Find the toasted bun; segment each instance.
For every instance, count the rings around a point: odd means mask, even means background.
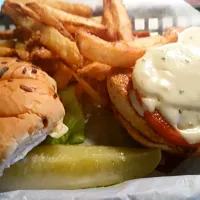
[[[56,90],[56,85],[53,79],[40,69],[30,63],[23,62],[14,58],[0,58],[0,175],[2,175],[3,169],[8,167],[12,164],[23,158],[32,148],[44,140],[49,133],[53,132],[54,128],[62,119],[65,113],[64,108],[57,95]]]
[[[116,72],[117,73],[112,73],[108,78],[107,85],[108,91],[111,101],[113,105],[113,110],[115,114],[116,117],[127,130],[130,135],[137,141],[143,145],[152,148],[157,148],[161,149],[165,151],[169,151],[175,153],[199,154],[199,149],[197,148],[184,148],[176,146],[172,144],[170,144],[150,128],[143,118],[139,116],[133,107],[129,99],[129,90],[130,82],[131,82],[129,74]]]

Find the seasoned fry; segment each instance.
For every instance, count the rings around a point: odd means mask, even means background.
[[[85,66],[81,69],[78,70],[78,73],[82,76],[88,78],[96,79],[100,81],[101,81],[105,80],[107,76],[111,69],[111,66],[96,62],[94,62]]]
[[[133,33],[133,36],[138,38],[149,37],[150,37],[150,32],[148,31],[141,31]]]
[[[58,55],[67,63],[71,65],[78,65],[76,66],[82,65],[83,59],[77,47],[76,43],[72,41],[65,37],[56,30],[55,28],[46,26],[46,25],[38,23],[34,20],[26,17],[20,16],[18,14],[16,21],[18,24],[24,28],[29,30],[35,33],[39,31],[41,36],[40,39],[40,43],[46,47],[50,50],[54,52]]]
[[[79,31],[76,36],[77,42],[77,44],[82,55],[89,59],[115,67],[130,67],[134,65],[136,60],[143,56],[145,52],[145,49],[127,45],[119,42],[115,43],[108,42],[101,39],[88,33],[83,31]]]
[[[15,50],[11,48],[5,47],[0,47],[0,57],[8,57],[13,56],[13,55],[15,52]]]
[[[107,103],[104,98],[100,98],[102,97],[89,85],[91,84],[89,84],[83,79],[78,76],[72,69],[68,68],[68,69],[71,73],[73,77],[77,80],[82,87],[85,92],[86,93],[96,102],[103,106],[105,106]]]
[[[178,34],[184,30],[186,28],[180,27],[171,27],[173,28],[169,28],[164,34],[164,36],[168,41],[170,43],[177,42],[178,40]]]
[[[14,31],[12,30],[3,30],[5,31],[0,31],[0,40],[5,40],[14,39]]]
[[[13,3],[9,1],[8,0],[8,5],[13,9],[18,12],[26,16],[28,16],[38,21],[40,21],[40,16],[32,10],[23,4],[21,3]]]
[[[53,77],[57,84],[58,89],[62,89],[61,90],[66,88],[66,87],[72,78],[72,74],[68,67],[67,67],[61,62],[58,68],[56,73],[53,76]]]
[[[165,37],[160,35],[157,35],[153,36],[140,38],[136,38],[132,41],[128,42],[123,42],[121,43],[125,43],[129,45],[129,46],[133,46],[133,47],[137,46],[139,47],[146,48],[144,49],[150,48],[154,46],[159,46],[169,43]]]
[[[132,26],[131,21],[126,11],[125,7],[122,2],[122,0],[105,0],[103,1],[104,5],[104,9],[103,20],[104,22],[107,26],[108,30],[108,34],[113,40],[113,41],[117,40],[121,40],[130,41],[133,39],[132,30]]]
[[[27,47],[25,43],[21,42],[16,42],[15,47],[15,49],[24,50],[26,50]]]
[[[55,54],[48,50],[43,47],[39,49],[34,49],[30,54],[30,59],[31,61],[39,59],[53,59],[57,57]]]
[[[47,19],[54,17],[55,18],[63,24],[63,26],[67,27],[68,26],[73,26],[77,28],[75,29],[83,28],[87,28],[88,31],[94,34],[100,35],[106,32],[106,28],[104,25],[97,23],[93,20],[91,19],[73,15],[59,10],[51,7],[44,4],[34,3],[28,3],[26,5],[39,15],[45,22],[46,24],[50,24],[51,22],[50,23]]]
[[[60,33],[66,37],[67,37],[72,40],[74,40],[72,36],[64,27],[54,16],[50,15],[43,15],[43,17],[41,17],[36,13],[32,10],[23,4],[17,3],[9,3],[12,8],[21,13],[34,19],[38,21],[43,22],[51,26],[52,26],[57,29]]]
[[[46,27],[41,29],[41,35],[40,42],[49,49],[54,52],[58,55],[67,63],[71,65],[75,65],[80,66],[82,65],[83,59],[79,51],[75,42],[71,41],[67,38],[62,35],[55,29],[51,27]]]
[[[92,11],[93,12],[91,7],[78,3],[73,3],[60,1],[50,0],[39,0],[41,1],[35,0],[10,0],[13,2],[22,3],[24,4],[32,2],[39,2],[43,4],[46,4],[57,9],[65,11],[65,12],[81,16],[86,17],[90,17],[92,15]]]
[[[54,59],[40,59],[34,60],[32,61],[34,65],[39,66],[42,70],[46,72],[51,76],[53,76],[57,71],[60,65],[60,61],[61,63],[60,59],[56,58]]]
[[[15,41],[11,40],[5,40],[7,41],[0,42],[0,47],[4,47],[13,48],[15,47]]]
[[[101,97],[87,82],[80,78],[77,74],[73,72],[73,75],[77,81],[81,84],[85,92],[96,102],[103,106],[105,106],[107,102],[104,102],[106,101],[102,98]]]
[[[20,41],[24,41],[28,40],[31,36],[32,35],[31,31],[19,26],[18,25],[14,31],[14,34],[17,40]]]
[[[101,24],[103,19],[102,16],[94,16],[96,17],[92,17],[90,18],[96,22]]]
[[[29,61],[29,52],[23,49],[15,49],[15,52],[20,59],[24,61]]]
[[[113,17],[111,10],[111,0],[103,0],[103,5],[104,9],[103,16],[103,24],[105,24],[106,25],[108,29],[107,33],[110,40],[113,41],[117,41],[118,39],[118,37],[117,28],[114,20]]]
[[[99,81],[95,79],[91,79],[90,78],[86,79],[87,83],[97,92],[103,101],[104,102],[105,102],[104,106],[108,105],[109,99],[109,97],[107,87],[107,80]]]

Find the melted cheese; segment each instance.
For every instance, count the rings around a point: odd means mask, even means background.
[[[199,39],[200,32],[200,28],[195,27],[184,30],[179,36],[179,40],[177,43],[169,44],[149,50],[142,58],[137,61],[133,73],[133,83],[136,88],[144,98],[142,98],[143,105],[143,109],[152,112],[155,110],[159,111],[160,113],[166,120],[170,124],[179,131],[182,136],[188,143],[193,144],[200,142],[200,37]],[[141,110],[138,114],[142,114]]]

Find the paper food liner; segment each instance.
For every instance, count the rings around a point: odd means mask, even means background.
[[[173,168],[172,172],[169,168],[168,173],[160,171],[155,171],[147,178],[133,180],[112,186],[103,188],[98,188],[78,190],[34,190],[15,191],[0,193],[0,200],[61,200],[65,199],[78,200],[126,200],[130,199],[139,200],[147,199],[158,200],[171,200],[198,199],[200,196],[200,175],[200,157],[191,157],[179,163],[176,158],[170,161]],[[181,0],[161,0],[157,1],[153,0],[140,0],[136,1],[128,0],[124,0],[128,13],[133,23],[134,30],[147,30],[149,29],[153,32],[163,32],[166,28],[174,26],[199,26],[200,22],[200,13],[185,2]],[[102,0],[74,0],[73,2],[83,3],[92,7],[95,11],[95,15],[98,15],[102,13]],[[98,138],[98,136],[91,137],[88,137],[87,143],[92,144],[96,144],[96,141],[99,141],[106,145],[106,141],[110,138]],[[162,161],[164,166],[166,161]]]

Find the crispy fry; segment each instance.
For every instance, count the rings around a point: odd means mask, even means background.
[[[39,59],[53,59],[57,57],[59,57],[55,55],[55,54],[48,50],[43,47],[39,49],[34,49],[30,54],[30,59],[31,61]]]
[[[15,53],[20,59],[25,61],[29,61],[29,52],[27,50],[27,45],[25,43],[21,42],[16,42],[15,49]]]
[[[20,59],[24,61],[29,61],[29,52],[25,50],[21,49],[15,49],[15,52]]]
[[[130,41],[133,39],[132,30],[132,26],[131,21],[126,11],[125,7],[122,2],[122,0],[105,0],[103,1],[104,5],[104,9],[103,20],[104,22],[107,26],[108,30],[108,34],[113,41],[119,40],[123,40]]]
[[[84,66],[88,65],[92,63],[93,63],[93,61],[88,59],[84,58]]]
[[[31,38],[32,33],[30,33],[32,32],[22,27],[16,26],[18,27],[14,30],[14,34],[18,41],[25,41],[29,39],[30,38]]]
[[[57,71],[60,65],[60,61],[61,63],[60,59],[56,58],[54,59],[40,59],[34,60],[32,61],[34,65],[39,66],[42,70],[46,72],[51,76],[53,76]]]
[[[0,47],[4,47],[13,48],[15,47],[15,41],[11,40],[5,40],[7,41],[0,42]]]
[[[14,31],[12,30],[3,30],[5,31],[0,31],[0,40],[8,40],[6,39],[10,40],[8,39],[14,39]]]
[[[150,36],[150,32],[148,31],[141,31],[133,33],[133,36],[138,38],[149,37]]]
[[[178,34],[184,30],[186,28],[180,27],[171,27],[173,28],[169,28],[164,34],[164,36],[168,41],[170,43],[177,42],[178,40]]]
[[[115,67],[130,67],[134,65],[136,60],[143,56],[145,52],[145,49],[127,45],[119,42],[115,43],[108,42],[103,40],[88,33],[83,31],[79,31],[76,36],[77,42],[77,44],[82,55],[89,59]]]
[[[9,6],[13,9],[22,14],[26,16],[28,16],[38,21],[40,21],[40,16],[32,10],[23,4],[21,3],[13,3],[9,1],[8,2]]]
[[[35,0],[10,0],[13,2],[22,3],[24,4],[32,2],[39,2],[48,5],[57,9],[65,11],[65,12],[81,16],[86,17],[90,17],[92,15],[92,11],[93,12],[91,7],[78,3],[65,2],[61,1],[49,0],[39,0],[41,1]]]
[[[73,15],[59,10],[51,7],[44,4],[34,3],[28,3],[26,5],[38,14],[43,20],[51,18],[53,17],[63,24],[64,27],[71,26],[77,27],[76,28],[76,29],[83,28],[87,28],[88,31],[94,34],[101,35],[106,32],[106,28],[104,25],[97,23],[93,20],[91,20],[91,19]],[[51,23],[47,20],[44,22],[48,24]]]
[[[116,24],[115,24],[111,10],[111,1],[109,0],[103,0],[103,5],[104,9],[103,16],[103,24],[105,24],[106,25],[108,29],[107,33],[110,40],[112,41],[116,41],[118,40],[117,29]]]
[[[72,41],[65,37],[56,30],[55,28],[46,26],[46,25],[38,23],[34,20],[29,18],[18,15],[17,15],[16,19],[15,19],[18,25],[35,33],[39,31],[41,36],[40,39],[40,43],[46,47],[50,50],[54,52],[58,55],[67,63],[71,65],[75,65],[77,66],[82,65],[83,59],[77,47],[76,43]]]
[[[88,84],[98,93],[101,98],[105,103],[103,106],[106,106],[107,105],[109,101],[109,97],[107,87],[107,80],[99,81],[95,79],[89,79],[91,78],[87,79],[86,79]]]
[[[73,40],[73,38],[72,36],[64,27],[54,16],[48,15],[44,15],[41,17],[31,9],[24,5],[25,4],[19,3],[9,3],[10,6],[15,10],[19,12],[24,15],[28,16],[40,22],[46,23],[48,25],[52,26],[57,29],[60,33],[66,37],[67,37],[72,40]]]
[[[26,44],[22,42],[16,42],[15,47],[17,49],[27,50],[26,49]]]
[[[78,76],[72,69],[68,68],[70,71],[73,77],[77,80],[84,90],[94,101],[103,106],[105,106],[107,102],[102,98],[101,97],[86,81]]]
[[[62,89],[61,90],[66,88],[66,87],[70,81],[72,77],[72,74],[68,67],[67,67],[61,62],[58,68],[56,73],[53,76],[54,80],[56,81],[58,89]]]
[[[76,43],[71,41],[67,38],[60,34],[56,29],[49,27],[45,27],[45,28],[41,30],[41,35],[40,42],[49,49],[54,52],[58,55],[67,63],[71,65],[75,65],[80,66],[82,65],[83,59],[77,47]]]
[[[81,69],[78,70],[78,73],[82,76],[88,78],[97,79],[95,80],[101,81],[105,80],[107,76],[111,69],[111,66],[96,62],[94,62],[85,66]]]
[[[0,47],[0,57],[9,57],[14,55],[15,51],[14,49],[6,47]]]
[[[144,49],[150,48],[154,46],[160,46],[168,43],[168,42],[164,36],[158,35],[153,36],[140,38],[136,38],[132,41],[128,42],[123,42],[121,43],[125,43],[129,45],[130,46],[136,47],[135,46],[146,48]]]
[[[102,16],[94,16],[96,17],[91,17],[92,20],[98,23],[102,24],[102,20],[103,20]]]

